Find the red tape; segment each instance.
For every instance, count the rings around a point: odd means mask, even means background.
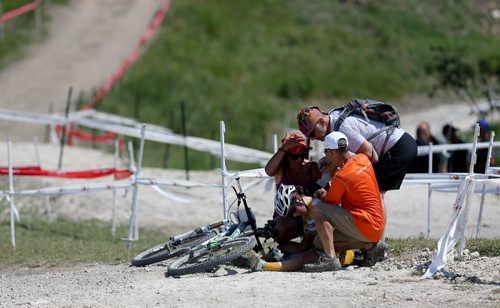
[[[106,143],[110,144],[113,143],[115,138],[116,138],[117,134],[113,132],[107,132],[103,134],[99,135],[89,133],[83,130],[71,130],[71,126],[68,125],[65,132],[66,138],[68,144],[72,144],[73,137],[74,138],[84,141],[96,143]],[[55,125],[55,131],[60,138],[63,130],[61,125]]]
[[[3,23],[15,18],[19,16],[34,10],[40,6],[42,2],[41,0],[37,0],[33,2],[23,6],[0,15],[0,23]]]
[[[170,1],[168,0],[163,0],[161,7],[157,11],[154,18],[145,32],[141,37],[139,42],[130,55],[119,67],[111,77],[105,84],[98,92],[92,101],[92,102],[84,106],[83,106],[82,110],[86,110],[95,108],[95,107],[111,89],[114,85],[125,73],[131,64],[135,62],[145,45],[149,41],[156,30],[162,22],[166,13],[169,9]]]
[[[125,179],[129,177],[133,174],[130,170],[124,169],[109,168],[99,169],[95,169],[79,171],[65,171],[45,170],[38,166],[29,166],[27,167],[17,167],[13,168],[13,175],[18,176],[41,176],[61,178],[80,179],[89,179],[102,177],[110,175],[114,175],[115,180]],[[10,170],[6,167],[0,167],[0,175],[8,175]]]

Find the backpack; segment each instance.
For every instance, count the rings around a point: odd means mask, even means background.
[[[393,132],[395,127],[400,127],[400,117],[395,107],[389,104],[382,102],[369,99],[355,99],[342,107],[333,109],[329,113],[339,110],[341,111],[339,117],[335,122],[333,129],[333,131],[338,131],[344,120],[353,113],[364,117],[368,122],[371,120],[377,121],[385,124],[386,126],[367,138],[369,142],[377,136],[385,131],[387,132],[387,137],[382,149],[383,154],[389,135]]]

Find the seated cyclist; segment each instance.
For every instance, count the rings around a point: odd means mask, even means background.
[[[282,184],[278,189],[275,198],[274,207],[277,214],[282,217],[291,217],[301,219],[302,223],[303,234],[301,242],[289,241],[279,243],[278,248],[286,254],[295,254],[304,251],[313,246],[313,241],[316,234],[316,228],[311,213],[312,197],[305,196],[301,186],[287,185]]]
[[[271,252],[278,262],[267,262],[265,256],[262,260],[256,256],[252,256],[249,262],[252,270],[279,271],[291,271],[299,269],[305,264],[313,262],[318,259],[318,255],[314,247],[313,242],[316,235],[316,228],[311,211],[313,198],[305,195],[300,186],[296,187],[292,185],[281,185],[276,193],[274,205],[276,213],[283,217],[289,216],[302,218],[304,234],[301,242],[288,241],[288,242],[279,244],[278,250],[272,250]],[[351,263],[354,255],[351,250],[348,255],[352,258],[345,258],[342,260],[343,264],[347,264]]]

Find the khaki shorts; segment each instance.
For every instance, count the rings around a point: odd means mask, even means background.
[[[370,243],[371,242],[364,237],[353,223],[352,215],[346,210],[340,206],[330,204],[321,202],[315,205],[320,211],[331,223],[334,228],[334,242],[344,242],[349,243],[366,242]],[[314,240],[314,244],[318,247],[322,247],[320,238],[317,235]]]

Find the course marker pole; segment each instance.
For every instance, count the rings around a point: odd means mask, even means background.
[[[220,142],[221,148],[220,146],[221,154],[221,179],[222,195],[223,209],[223,213],[224,221],[227,221],[228,217],[227,216],[227,210],[228,206],[227,201],[227,187],[226,178],[227,172],[225,162],[225,150],[224,141],[225,125],[223,121],[220,121]]]
[[[14,251],[16,247],[15,236],[15,222],[14,220],[16,217],[18,222],[19,220],[19,215],[14,203],[14,198],[13,175],[13,171],[11,151],[11,142],[10,138],[7,142],[8,154],[8,158],[9,180],[9,198],[8,198],[10,206],[10,223],[11,239],[11,243],[13,247]]]
[[[480,130],[479,124],[476,123],[474,127],[474,134],[473,141],[472,156],[470,165],[469,170],[469,174],[472,178],[471,187],[468,191],[466,198],[464,213],[464,217],[462,223],[463,232],[462,232],[460,240],[459,255],[462,256],[465,245],[467,233],[467,226],[468,218],[472,196],[474,192],[475,181],[474,180],[474,166],[477,160],[477,142]]]
[[[131,214],[129,224],[128,242],[127,245],[130,250],[132,242],[138,240],[139,236],[137,220],[136,213],[136,205],[138,189],[138,184],[137,184],[141,168],[144,148],[145,134],[146,125],[143,124],[141,128],[141,138],[140,147],[137,165],[137,170],[135,171],[133,185],[133,192],[131,208]]]
[[[112,192],[112,222],[111,233],[113,238],[115,237],[116,229],[116,189],[117,188],[113,187]],[[119,143],[118,139],[115,139],[114,146],[115,146],[114,159],[114,168],[117,169],[118,167],[118,151]]]
[[[430,236],[431,230],[431,221],[432,203],[432,199],[431,201],[432,195],[432,185],[430,182],[428,185],[428,199],[427,220],[427,238],[431,237]],[[428,169],[428,173],[432,173],[433,161],[433,155],[432,147],[433,149],[433,144],[431,141],[429,144]]]
[[[478,220],[476,230],[476,238],[478,238],[480,234],[480,232],[482,221],[483,209],[484,205],[485,197],[486,184],[483,184],[480,204],[480,208],[478,216]],[[492,151],[494,136],[495,138],[495,132],[493,131],[492,130],[489,142],[490,145],[488,149],[486,165],[485,173],[487,173],[490,167]]]

